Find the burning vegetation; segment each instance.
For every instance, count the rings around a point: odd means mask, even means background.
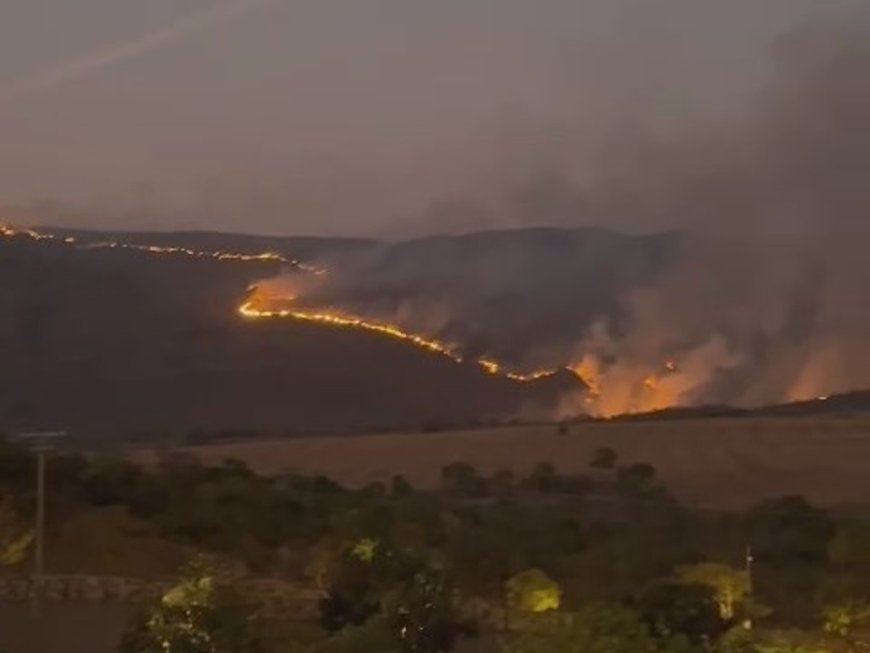
[[[443,356],[457,363],[463,363],[467,360],[460,352],[457,346],[405,330],[398,325],[370,320],[362,317],[336,311],[322,310],[306,310],[299,308],[285,307],[296,298],[282,298],[283,308],[270,307],[274,300],[260,296],[254,287],[252,297],[240,306],[238,310],[243,317],[250,319],[284,318],[317,323],[334,327],[358,329],[375,333],[414,345],[435,354]],[[517,382],[531,382],[554,375],[558,369],[533,370],[525,373],[505,370],[502,364],[490,358],[481,357],[473,360],[481,369],[490,374],[504,377]]]
[[[530,383],[568,371],[582,381],[582,388],[567,393],[560,402],[556,417],[568,418],[583,414],[604,417],[661,410],[679,406],[708,402],[712,385],[746,363],[747,353],[735,346],[744,335],[737,328],[747,329],[742,314],[718,316],[723,333],[730,330],[730,338],[709,331],[707,322],[696,324],[666,307],[681,305],[675,298],[690,299],[701,305],[706,297],[716,296],[715,288],[704,285],[686,287],[685,279],[704,278],[699,274],[684,274],[685,266],[678,268],[680,283],[675,285],[666,277],[657,279],[658,287],[633,297],[628,305],[628,330],[600,321],[587,328],[580,342],[567,346],[553,342],[542,356],[495,355],[499,348],[470,347],[462,331],[452,332],[425,323],[411,302],[400,311],[381,310],[387,306],[376,301],[359,311],[360,302],[345,301],[354,297],[355,285],[343,286],[354,273],[337,264],[334,275],[327,275],[325,269],[297,261],[277,252],[241,252],[114,241],[86,242],[38,230],[0,225],[0,238],[51,242],[81,250],[121,249],[157,256],[178,256],[227,262],[276,263],[285,266],[285,273],[252,286],[248,297],[236,309],[240,316],[248,320],[283,319],[319,324],[327,327],[360,330],[402,342],[458,364],[474,365],[485,373],[519,383]],[[837,362],[835,355],[798,370],[789,384],[789,392],[770,400],[824,398],[832,390],[817,371],[825,371]],[[332,290],[335,285],[350,294],[330,296],[321,289]],[[461,310],[453,314],[461,322]]]
[[[85,250],[118,249],[136,251],[154,255],[171,255],[210,259],[222,261],[251,262],[269,262],[285,264],[304,271],[320,275],[326,273],[322,269],[307,265],[274,252],[243,253],[218,250],[203,250],[177,246],[164,246],[141,244],[119,241],[79,242],[73,236],[59,237],[49,232],[0,224],[0,236],[8,238],[25,238],[36,241],[54,241]]]
[[[296,292],[281,296],[274,296],[256,286],[251,288],[251,296],[238,308],[239,314],[248,319],[291,319],[322,324],[335,327],[365,330],[405,342],[459,363],[472,362],[489,374],[506,378],[519,383],[527,383],[550,377],[562,371],[573,373],[585,386],[580,393],[582,405],[578,407],[573,395],[566,398],[561,412],[566,416],[586,413],[601,417],[610,417],[621,414],[655,411],[676,406],[685,398],[685,379],[681,377],[680,366],[674,361],[665,361],[658,369],[628,370],[609,365],[592,355],[586,355],[578,362],[567,362],[562,365],[519,371],[490,356],[465,357],[459,345],[415,333],[399,325],[359,316],[337,309],[307,308],[298,306]]]

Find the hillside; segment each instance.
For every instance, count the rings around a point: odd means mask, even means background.
[[[866,288],[863,263],[847,266],[854,274],[841,276],[820,257],[805,259],[800,242],[724,241],[677,232],[640,236],[593,228],[530,228],[422,238],[395,243],[353,239],[273,237],[204,232],[116,233],[63,230],[22,233],[4,230],[0,239],[0,354],[5,362],[0,387],[0,428],[62,427],[97,432],[140,432],[226,429],[297,433],[454,426],[495,420],[640,414],[639,419],[737,416],[748,408],[771,405],[761,415],[793,415],[860,411],[861,397],[779,406],[790,399],[835,395],[867,387],[865,314],[856,300]],[[564,368],[574,370],[596,390],[590,395],[579,378]],[[846,310],[858,311],[852,320],[834,319]]]
[[[486,353],[525,367],[558,364],[546,351],[577,341],[595,319],[620,317],[623,298],[633,290],[655,284],[658,275],[672,261],[683,240],[679,233],[634,236],[597,228],[529,228],[426,237],[338,255],[334,274],[305,298],[315,304],[343,306],[359,314],[399,316],[411,326],[432,328],[447,339],[462,341],[470,354]]]
[[[185,256],[155,255],[128,249],[78,249],[59,242],[14,238],[0,239],[0,358],[0,430],[63,428],[83,434],[176,432],[191,429],[220,430],[230,428],[292,433],[407,427],[427,422],[462,423],[474,419],[511,417],[533,408],[550,407],[561,392],[578,381],[560,376],[525,385],[374,334],[291,322],[253,322],[242,319],[235,311],[253,281],[279,273],[281,265],[273,262],[231,262]]]
[[[104,231],[57,227],[38,227],[37,231],[52,234],[60,238],[72,237],[81,243],[93,243],[116,242],[140,245],[151,245],[171,247],[182,247],[206,251],[222,250],[244,253],[276,252],[292,259],[308,260],[320,257],[363,250],[375,246],[375,241],[357,238],[337,238],[306,236],[271,236],[202,231],[131,232],[125,231]]]

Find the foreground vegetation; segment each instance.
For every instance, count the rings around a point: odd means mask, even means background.
[[[693,510],[676,502],[648,464],[623,465],[606,448],[595,453],[584,475],[564,475],[544,462],[520,478],[507,471],[484,477],[462,462],[444,467],[439,491],[418,491],[401,477],[352,492],[323,477],[258,476],[237,461],[206,469],[188,457],[168,456],[150,470],[118,458],[55,452],[50,460],[48,570],[177,578],[160,600],[144,606],[118,647],[123,653],[257,653],[436,653],[483,636],[508,653],[749,653],[851,651],[870,645],[865,628],[870,626],[870,521],[859,513],[821,511],[799,496],[773,499],[742,513]],[[34,460],[28,451],[5,441],[0,446],[0,560],[13,574],[26,571],[33,505]],[[314,616],[308,620],[244,582],[253,576],[278,580],[315,592]]]

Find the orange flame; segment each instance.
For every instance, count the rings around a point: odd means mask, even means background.
[[[489,356],[471,361],[489,374],[524,383],[556,375],[560,369],[569,369],[587,385],[585,399],[591,413],[603,416],[661,409],[677,404],[681,395],[681,380],[689,373],[672,360],[667,360],[659,371],[633,367],[612,369],[591,355],[563,368],[548,368],[522,372],[506,369],[505,365]],[[244,318],[286,318],[346,328],[360,329],[406,342],[459,363],[465,361],[455,345],[409,331],[397,325],[373,320],[342,312],[324,309],[311,310],[283,307],[279,309],[264,308],[255,296],[237,308]],[[0,223],[0,238],[25,238],[37,241],[52,241],[80,249],[123,249],[143,252],[152,255],[171,255],[235,262],[271,262],[293,265],[296,269],[315,275],[326,275],[326,270],[299,262],[274,252],[244,253],[216,250],[201,250],[178,246],[161,246],[111,241],[96,243],[80,243],[72,236],[63,237],[50,233]],[[823,402],[829,397],[817,391],[807,395]]]
[[[680,368],[674,360],[667,360],[658,371],[642,366],[637,367],[624,365],[608,366],[593,355],[587,355],[579,362],[567,367],[587,385],[585,400],[591,413],[603,417],[660,410],[676,405],[679,400],[678,384],[673,383],[680,374]]]
[[[286,318],[309,322],[314,322],[339,327],[359,329],[376,333],[403,341],[445,357],[457,363],[463,363],[464,359],[455,346],[432,338],[406,331],[397,325],[369,320],[359,316],[322,310],[312,311],[286,308],[276,309],[259,308],[255,298],[244,302],[238,309],[240,315],[249,319],[276,318]],[[504,377],[516,382],[527,383],[551,376],[558,371],[554,369],[542,369],[524,373],[505,371],[502,364],[490,358],[484,357],[473,361],[489,374]]]
[[[0,224],[0,236],[9,238],[22,237],[38,241],[47,240],[52,240],[71,245],[76,245],[80,249],[86,250],[97,249],[123,249],[142,252],[155,255],[175,255],[196,258],[207,258],[223,261],[254,262],[271,262],[289,264],[303,271],[318,275],[326,275],[326,270],[314,266],[308,265],[274,252],[246,253],[231,252],[220,250],[200,250],[177,246],[164,246],[137,244],[115,241],[89,243],[78,245],[74,237],[66,237],[62,239],[49,232],[41,232],[27,228],[16,228],[9,225]]]

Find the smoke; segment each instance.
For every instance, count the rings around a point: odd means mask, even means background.
[[[870,63],[870,10],[864,9],[848,20],[816,22],[782,38],[775,46],[777,73],[748,122],[738,131],[689,138],[676,145],[637,140],[608,159],[622,164],[604,168],[596,186],[576,189],[585,211],[604,216],[623,215],[642,222],[672,216],[671,221],[694,231],[654,284],[625,294],[619,319],[598,321],[576,347],[586,373],[595,375],[601,394],[593,399],[593,408],[603,413],[657,409],[668,405],[718,401],[750,405],[789,400],[800,400],[870,386],[870,304],[870,269],[865,244],[870,233]],[[586,397],[568,398],[565,411],[578,410]],[[677,360],[674,372],[662,373],[664,361]]]
[[[560,223],[575,224],[579,221],[646,229],[651,225],[688,228],[706,233],[833,234],[868,233],[867,207],[870,201],[866,172],[870,157],[870,132],[867,128],[870,101],[870,11],[867,5],[845,15],[819,18],[777,39],[772,49],[774,73],[740,125],[696,128],[666,137],[636,122],[612,133],[601,148],[590,170],[583,178],[568,165],[543,165],[509,193],[511,212],[522,220],[535,221],[542,215]]]
[[[182,18],[163,28],[130,41],[116,44],[58,64],[51,68],[0,88],[0,106],[16,101],[25,100],[31,96],[47,92],[59,86],[80,80],[113,66],[141,56],[196,32],[239,17],[276,0],[232,0],[211,7],[198,13]]]
[[[560,412],[610,414],[658,409],[679,404],[720,403],[751,405],[810,398],[870,386],[870,263],[866,254],[870,223],[870,7],[844,18],[819,20],[781,38],[774,47],[775,75],[742,125],[664,139],[633,127],[615,135],[584,180],[575,179],[570,168],[547,165],[507,193],[503,212],[520,220],[638,226],[671,225],[685,230],[679,235],[628,238],[594,231],[483,235],[405,243],[368,253],[364,262],[337,261],[328,280],[308,300],[353,308],[355,313],[396,320],[408,328],[474,344],[472,349],[526,366],[569,366],[585,379],[592,390],[565,397]],[[488,220],[494,208],[465,203],[462,208]]]

